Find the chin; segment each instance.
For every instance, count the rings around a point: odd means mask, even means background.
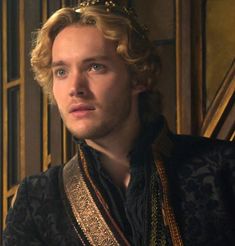
[[[69,130],[72,134],[74,136],[79,139],[85,139],[90,136],[90,132],[88,131],[83,131],[75,129],[69,129]]]
[[[68,129],[72,134],[73,135],[77,138],[80,139],[87,139],[94,138],[96,134],[96,130],[95,129],[91,129],[85,128],[87,129],[82,128],[84,129],[78,128],[80,129],[75,128],[71,129],[72,128],[68,128]]]
[[[72,124],[65,124],[67,128],[71,133],[73,135],[76,137],[81,139],[86,137],[86,136],[91,134],[89,133],[93,131],[92,127],[89,126],[89,124],[84,124],[81,122],[76,122],[74,125],[74,121]]]
[[[95,126],[89,127],[87,126],[83,128],[75,128],[71,129],[71,127],[69,130],[76,138],[81,139],[89,139],[91,140],[98,139],[108,136],[110,132],[110,128],[102,126],[100,127],[93,127]]]

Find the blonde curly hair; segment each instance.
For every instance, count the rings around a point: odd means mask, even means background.
[[[147,91],[140,94],[139,105],[141,118],[145,121],[153,120],[160,111],[160,97],[156,87],[157,77],[160,68],[158,56],[156,55],[154,47],[143,32],[141,32],[141,26],[134,20],[123,14],[113,12],[109,12],[102,6],[89,6],[84,8],[80,8],[78,13],[75,8],[62,8],[55,12],[46,22],[41,29],[36,32],[36,37],[33,43],[33,48],[31,54],[31,62],[32,68],[35,74],[35,78],[53,103],[54,99],[52,91],[53,82],[51,65],[52,61],[52,46],[55,38],[59,32],[68,26],[75,25],[94,25],[102,32],[105,38],[117,42],[117,46],[116,50],[128,66],[132,79],[132,83],[146,85]]]

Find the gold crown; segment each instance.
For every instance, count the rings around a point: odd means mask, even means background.
[[[137,15],[133,8],[131,8],[124,5],[126,4],[120,3],[123,1],[119,1],[119,3],[116,1],[108,0],[110,1],[102,0],[85,0],[81,2],[79,7],[74,9],[76,10],[75,11],[79,13],[82,8],[85,8],[91,6],[100,6],[106,8],[107,13],[108,12],[111,12],[115,14],[118,14],[124,16],[130,20],[134,29],[139,36],[145,39],[147,39],[146,32],[147,34],[148,28],[145,26],[140,24],[137,19]]]
[[[115,7],[118,5],[115,2],[111,1],[94,0],[93,0],[86,0],[84,1],[83,1],[80,3],[80,7],[86,7],[92,5],[102,5],[106,7],[106,11],[109,12],[111,8]]]

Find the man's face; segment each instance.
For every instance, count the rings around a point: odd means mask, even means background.
[[[137,113],[137,90],[132,88],[127,67],[123,60],[117,55],[115,42],[105,39],[102,34],[96,27],[90,26],[81,26],[77,25],[64,28],[55,38],[52,49],[53,94],[64,122],[67,127],[76,137],[84,139],[98,139],[119,131],[132,121]]]

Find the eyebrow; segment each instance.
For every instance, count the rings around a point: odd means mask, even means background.
[[[102,56],[101,54],[100,56],[96,56],[89,58],[85,59],[84,62],[88,62],[98,60],[110,60],[110,57],[104,55]]]
[[[54,68],[52,67],[63,66],[67,64],[61,60],[60,61],[52,62],[51,67]]]
[[[107,56],[105,56],[99,55],[101,56],[96,56],[84,59],[83,61],[82,59],[82,63],[86,63],[99,60],[103,60],[106,61],[111,60],[111,58]],[[52,62],[51,66],[52,68],[54,67],[67,65],[66,62],[62,61],[64,60],[60,60],[58,61]]]

